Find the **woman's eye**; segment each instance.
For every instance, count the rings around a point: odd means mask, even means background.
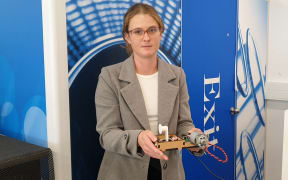
[[[153,27],[149,29],[149,32],[152,33],[156,33],[158,30],[158,28],[154,27]]]
[[[136,31],[135,29],[134,34],[139,35],[140,35],[144,32],[140,29],[137,30]]]
[[[148,31],[152,32],[152,33],[157,31],[156,28],[150,28],[150,30]]]

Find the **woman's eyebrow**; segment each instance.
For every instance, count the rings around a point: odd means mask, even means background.
[[[136,29],[148,29],[154,27],[159,27],[157,25],[153,25],[146,28],[143,28],[139,27],[131,28],[131,30]]]

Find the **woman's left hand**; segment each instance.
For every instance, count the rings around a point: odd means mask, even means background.
[[[187,148],[191,151],[194,152],[198,152],[205,149],[205,147],[195,147],[193,148]],[[193,132],[197,132],[202,134],[203,133],[201,129],[197,128],[193,128],[187,132],[191,134]]]
[[[193,128],[187,132],[191,134],[193,132],[195,132],[204,133],[200,130],[202,129],[196,128]]]

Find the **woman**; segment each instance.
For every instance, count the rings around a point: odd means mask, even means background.
[[[106,150],[97,179],[112,180],[144,180],[148,179],[179,180],[184,180],[185,176],[181,156],[181,152],[177,150],[163,153],[152,144],[158,139],[154,136],[158,134],[158,124],[160,124],[168,126],[170,134],[176,134],[180,137],[192,131],[202,131],[194,127],[190,114],[189,99],[186,82],[185,75],[181,68],[166,63],[157,57],[157,51],[160,47],[160,43],[164,29],[164,24],[154,8],[146,4],[139,3],[130,7],[124,17],[122,34],[126,42],[127,52],[132,55],[127,59],[124,62],[103,68],[100,74],[95,96],[97,119],[97,126],[96,128],[100,135],[100,144]]]

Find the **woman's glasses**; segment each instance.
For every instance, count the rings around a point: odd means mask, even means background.
[[[148,37],[152,37],[159,34],[160,30],[160,29],[161,28],[157,27],[151,26],[153,27],[150,27],[146,30],[140,28],[136,28],[132,30],[128,31],[131,35],[132,36],[137,39],[141,39],[143,38],[145,33],[146,33],[150,36]]]

